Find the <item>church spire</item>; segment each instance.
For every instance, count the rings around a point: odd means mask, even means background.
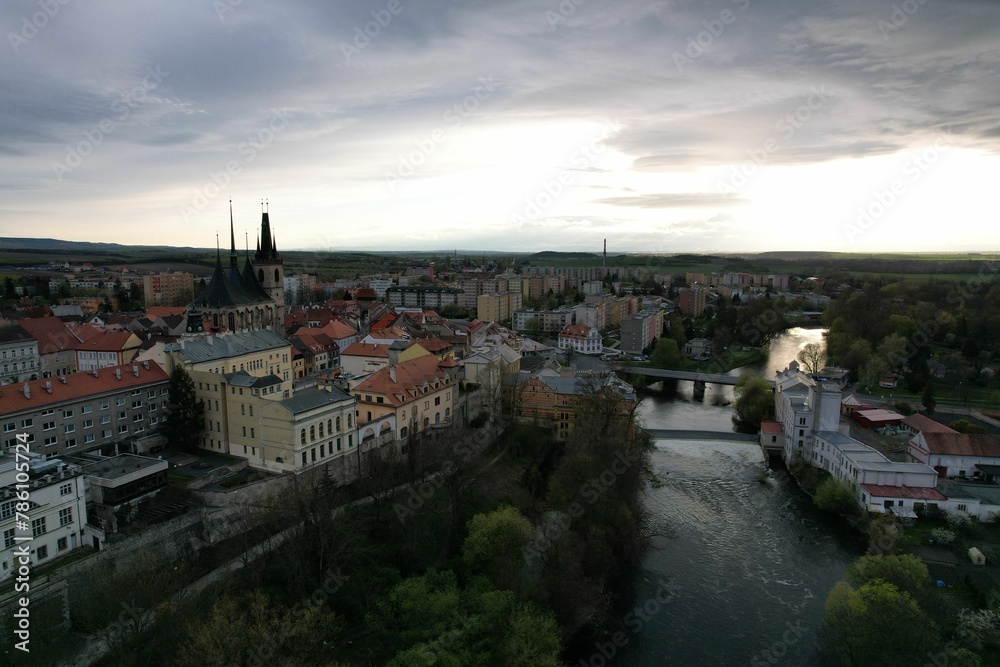
[[[232,205],[232,201],[230,198],[230,213],[231,243],[230,266],[235,269],[238,265],[238,257],[235,245],[235,240],[233,216]]]

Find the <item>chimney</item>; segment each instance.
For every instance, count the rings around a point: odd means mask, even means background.
[[[95,378],[99,377],[99,372],[97,368],[95,368],[93,372],[93,374]]]
[[[141,362],[144,368],[144,369],[149,370],[149,360]]]
[[[392,382],[396,382],[396,369],[394,364],[389,366],[389,375]]]
[[[139,376],[139,369],[138,365],[133,365],[132,368],[134,376],[138,378]]]
[[[26,398],[30,399],[31,396],[30,391],[30,386],[26,382],[23,387],[23,392]]]
[[[67,384],[67,380],[66,376],[62,375],[58,377],[60,378],[59,379],[62,384]]]
[[[44,387],[47,393],[51,394],[52,392],[52,387],[51,382],[50,380],[46,380],[44,384]]]
[[[115,367],[115,373],[116,379],[121,380],[122,378],[121,368],[117,367],[116,369]]]

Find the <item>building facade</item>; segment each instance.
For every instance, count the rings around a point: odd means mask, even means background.
[[[38,378],[41,372],[38,340],[22,327],[16,324],[0,327],[0,376],[0,384],[16,383]]]
[[[190,302],[194,294],[194,280],[192,274],[185,272],[164,273],[152,274],[143,276],[143,291],[146,308],[158,306],[180,306]]]

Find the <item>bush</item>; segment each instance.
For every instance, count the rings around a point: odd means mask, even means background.
[[[478,429],[485,425],[489,420],[489,414],[485,412],[481,412],[474,417],[469,423],[469,427]]]
[[[948,544],[954,541],[955,537],[955,533],[946,529],[941,528],[937,528],[931,531],[931,536],[934,540],[936,542],[944,544]]]
[[[952,529],[961,529],[971,524],[971,517],[966,513],[957,511],[946,514],[946,521]]]
[[[831,477],[825,480],[817,487],[814,499],[817,506],[825,511],[843,515],[856,515],[859,509],[855,499],[855,492],[853,486],[839,481]]]

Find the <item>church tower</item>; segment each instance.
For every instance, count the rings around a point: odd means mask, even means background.
[[[279,318],[283,318],[285,302],[283,275],[283,261],[277,251],[274,236],[270,225],[268,212],[266,208],[262,211],[262,219],[260,236],[253,263],[257,280],[266,292],[277,305]]]

